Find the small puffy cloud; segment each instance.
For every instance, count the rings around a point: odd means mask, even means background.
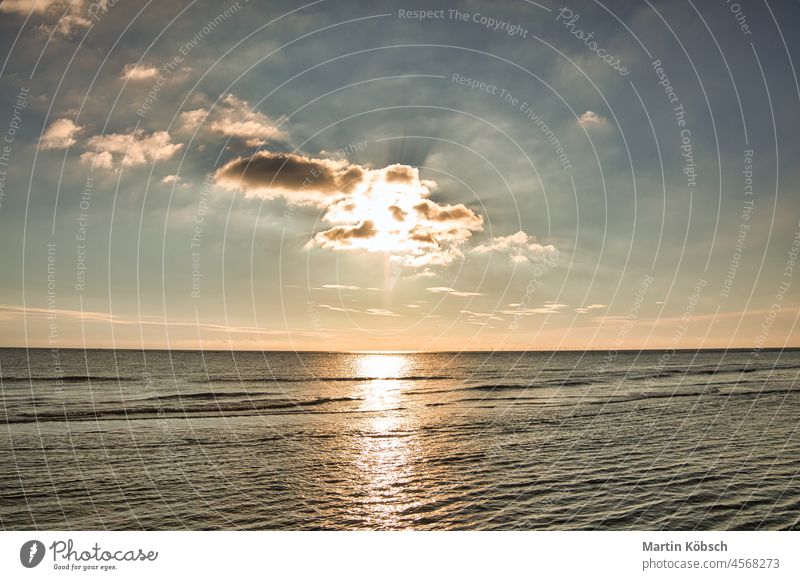
[[[121,77],[126,80],[136,82],[136,81],[155,80],[159,75],[159,69],[153,66],[150,66],[138,64],[125,64]]]
[[[429,199],[434,182],[420,179],[418,168],[397,164],[378,169],[374,169],[341,159],[311,158],[296,154],[260,151],[252,155],[233,159],[215,172],[215,183],[229,189],[240,189],[248,196],[268,199],[282,197],[295,204],[313,205],[324,210],[322,219],[331,224],[330,228],[315,234],[307,246],[336,250],[354,250],[389,253],[394,264],[416,267],[447,265],[464,256],[462,248],[473,232],[482,230],[483,218],[462,204],[447,205]]]
[[[461,297],[481,296],[483,294],[476,292],[458,291],[452,288],[448,287],[431,287],[426,290],[434,293],[444,293],[450,295]]]
[[[84,29],[89,27],[91,23],[90,20],[78,14],[73,13],[69,13],[62,16],[53,24],[43,24],[38,27],[41,32],[47,36],[53,35],[60,36],[67,38],[71,37],[76,33],[78,29]]]
[[[608,119],[592,111],[588,110],[578,117],[578,122],[585,127],[588,128],[604,129],[610,126]]]
[[[507,254],[513,262],[522,264],[550,259],[558,253],[557,249],[552,245],[545,246],[538,243],[535,237],[519,230],[517,233],[507,236],[495,237],[490,243],[477,246],[470,251],[476,254],[483,254],[498,253]]]
[[[260,112],[254,111],[248,102],[241,99],[232,94],[225,94],[213,108],[209,109],[202,108],[182,113],[180,117],[182,129],[188,131],[198,131],[237,139],[252,147],[257,147],[268,141],[281,141],[287,139],[287,134],[278,127],[280,121],[274,120]]]
[[[170,158],[183,147],[181,143],[172,143],[170,136],[166,131],[148,133],[141,129],[129,134],[116,134],[98,135],[89,139],[87,143],[87,151],[81,155],[81,161],[88,164],[92,164],[96,167],[111,169],[116,164],[123,166],[132,166],[150,164]]]
[[[166,184],[178,183],[181,179],[179,175],[178,175],[170,174],[172,175],[168,175],[164,176],[161,180],[161,183]]]
[[[53,121],[41,137],[39,144],[40,148],[48,150],[53,149],[64,149],[70,147],[76,143],[75,135],[83,129],[77,125],[70,119],[63,118]]]

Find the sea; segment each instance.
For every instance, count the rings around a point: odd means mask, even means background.
[[[800,530],[800,399],[798,350],[392,353],[256,352],[0,349],[0,527],[7,530],[249,530]]]

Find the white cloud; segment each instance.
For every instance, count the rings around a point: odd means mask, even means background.
[[[4,0],[0,5],[0,12],[15,13],[26,15],[32,12],[44,12],[50,5],[56,3],[52,0]]]
[[[211,109],[200,108],[182,113],[180,117],[182,129],[193,132],[197,130],[201,132],[221,135],[241,140],[249,146],[257,147],[268,141],[281,141],[287,139],[287,134],[278,127],[280,120],[274,120],[260,112],[254,111],[249,103],[231,94],[227,94]]]
[[[573,309],[575,312],[581,314],[588,313],[593,310],[598,310],[607,308],[607,306],[602,304],[592,304],[587,306]]]
[[[52,34],[57,36],[70,37],[79,29],[84,29],[89,27],[91,23],[88,18],[72,13],[61,17],[53,24],[42,24],[39,28],[41,32],[48,36]]]
[[[524,232],[520,231],[516,233],[508,236],[495,237],[490,243],[477,246],[471,250],[474,253],[479,254],[500,253],[507,254],[514,263],[525,263],[550,259],[557,255],[557,251],[554,245],[549,245],[545,246],[538,243],[535,237]]]
[[[350,290],[359,290],[362,289],[358,286],[353,285],[331,284],[325,284],[321,287],[327,289]]]
[[[378,308],[370,308],[365,311],[368,314],[377,316],[394,317],[401,316],[389,310]]]
[[[123,166],[132,166],[149,164],[168,159],[183,147],[181,143],[172,143],[170,136],[166,131],[161,131],[147,134],[143,129],[139,129],[129,134],[116,134],[98,135],[89,139],[87,143],[87,151],[81,155],[81,161],[102,168],[110,168],[117,164]]]
[[[75,135],[83,129],[77,125],[70,119],[62,118],[53,121],[41,137],[39,144],[40,148],[45,150],[56,149],[64,149],[73,145],[76,143]]]
[[[88,0],[3,0],[0,4],[0,12],[5,12],[27,17],[33,15],[41,22],[35,29],[48,36],[53,35],[69,37],[78,29],[84,29],[89,27],[91,23],[87,16]]]
[[[518,316],[547,315],[556,314],[569,306],[569,305],[560,303],[547,302],[539,307],[524,307],[520,306],[511,310],[502,310],[498,313],[509,315]]]
[[[585,127],[590,128],[603,129],[608,128],[610,124],[608,119],[592,111],[588,110],[578,117],[578,122]]]
[[[319,308],[335,312],[357,312],[356,310],[347,308],[337,307],[325,304],[315,305]]]
[[[381,288],[371,287],[362,287],[354,285],[332,284],[325,284],[320,287],[320,289],[328,289],[347,290],[354,291],[358,290],[369,291],[381,291]]]
[[[136,81],[153,80],[159,76],[159,69],[154,66],[150,66],[139,64],[125,64],[121,77],[126,80],[136,82]]]
[[[58,8],[63,8],[69,6],[72,2],[69,0],[4,0],[0,5],[0,12],[15,13],[23,15],[27,15],[31,13],[42,14]],[[81,4],[81,0],[76,3]]]
[[[448,287],[431,287],[426,290],[435,293],[447,293],[445,294],[461,297],[465,297],[480,296],[483,294],[475,292],[458,291],[452,288]]]

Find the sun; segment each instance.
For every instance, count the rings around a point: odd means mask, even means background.
[[[367,354],[360,355],[356,362],[356,366],[357,376],[373,379],[396,379],[402,377],[405,370],[408,365],[408,359],[402,355],[396,354]]]

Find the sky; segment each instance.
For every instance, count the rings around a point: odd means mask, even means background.
[[[0,346],[303,350],[485,350],[743,348],[798,347],[800,217],[798,41],[793,31],[800,15],[797,3],[762,2],[491,2],[319,1],[315,2],[4,0],[0,5]]]

